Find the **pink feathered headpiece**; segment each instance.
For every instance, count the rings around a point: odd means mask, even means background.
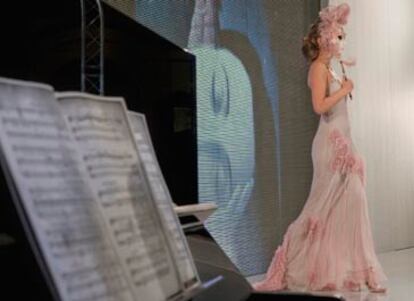
[[[321,48],[334,54],[339,54],[339,43],[338,36],[342,34],[342,27],[347,24],[348,17],[350,13],[350,8],[348,4],[344,3],[336,6],[329,6],[323,9],[319,12],[319,16],[321,21],[318,27],[321,40]]]

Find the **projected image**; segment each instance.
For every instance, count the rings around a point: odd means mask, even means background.
[[[264,239],[258,234],[265,223],[257,218],[261,196],[254,192],[256,181],[256,146],[254,111],[254,100],[260,98],[266,102],[267,112],[262,117],[268,120],[272,128],[276,129],[277,83],[275,65],[261,6],[258,2],[252,3],[249,10],[244,1],[136,1],[138,20],[182,47],[186,48],[196,56],[198,159],[198,178],[199,202],[213,201],[217,203],[219,208],[207,223],[207,228],[237,266],[247,274],[255,273],[261,267],[257,265],[257,258],[263,258],[266,247],[263,243]],[[266,141],[274,157],[270,162],[276,162],[276,134]],[[271,166],[269,178],[276,179],[276,166]],[[276,216],[276,205],[268,212],[268,216]],[[255,26],[248,26],[245,14],[249,11],[249,21]],[[275,232],[267,231],[271,235],[276,236]],[[250,258],[251,262],[245,259]]]
[[[312,7],[318,8],[319,1],[283,1],[269,0],[247,1],[217,0],[175,1],[136,1],[136,17],[139,22],[196,56],[198,169],[199,202],[214,201],[220,207],[213,216],[208,219],[207,228],[231,259],[245,275],[250,275],[263,272],[272,256],[290,217],[296,215],[300,201],[304,200],[309,188],[306,177],[297,185],[292,180],[312,167],[308,148],[310,144],[300,136],[289,138],[302,130],[301,123],[294,123],[302,118],[303,112],[311,112],[310,108],[300,110],[308,97],[306,85],[306,63],[301,58],[300,48],[302,36],[312,16]],[[289,164],[296,164],[298,169],[294,171]],[[280,110],[284,110],[282,119]]]
[[[241,62],[230,52],[225,49],[214,49],[207,46],[191,50],[197,55],[197,80],[198,116],[197,123],[198,127],[199,169],[199,201],[216,201],[222,211],[242,210],[244,202],[249,199],[253,185],[255,157],[254,132],[252,96],[251,84],[248,75]],[[211,64],[212,60],[216,64]]]
[[[254,116],[255,109],[260,112],[261,101],[268,110],[259,117],[266,119],[274,134],[264,143],[272,151],[273,162],[277,161],[276,145],[277,141],[277,81],[274,55],[271,50],[266,20],[259,2],[254,3],[229,1],[197,1],[194,9],[188,45],[190,49],[197,57],[197,85],[199,164],[199,202],[214,200],[219,204],[219,211],[207,222],[207,227],[238,267],[246,273],[258,272],[258,262],[267,248],[265,244],[266,239],[261,233],[264,229],[275,236],[271,240],[275,241],[276,233],[271,230],[276,228],[276,198],[266,200],[269,205],[268,210],[260,206],[263,197],[258,190],[254,193],[257,171],[256,161],[268,159],[256,157],[256,139],[263,147],[263,140],[257,139]],[[267,169],[270,185],[276,186],[276,164]],[[265,215],[270,219],[260,220]],[[268,222],[273,220],[273,226]]]
[[[197,56],[197,66],[198,116],[197,120],[198,128],[198,146],[199,202],[214,201],[219,205],[218,211],[208,220],[207,227],[220,242],[227,243],[227,252],[236,256],[239,247],[236,243],[240,229],[240,224],[235,217],[240,218],[245,212],[253,190],[255,157],[251,83],[247,73],[240,61],[230,52],[225,49],[215,49],[208,46],[192,50]]]
[[[240,59],[232,52],[220,44],[220,19],[218,2],[210,1],[197,1],[195,5],[188,44],[189,50],[197,56],[197,122],[199,155],[198,160],[199,184],[199,202],[214,201],[220,206],[218,210],[208,222],[207,226],[217,240],[222,244],[229,255],[237,262],[240,245],[236,244],[242,227],[247,224],[242,218],[248,207],[247,205],[251,198],[254,182],[255,160],[255,152],[252,87],[249,75]]]

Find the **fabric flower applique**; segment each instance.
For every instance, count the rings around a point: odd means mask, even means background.
[[[329,135],[329,139],[333,147],[334,153],[331,163],[331,168],[333,172],[337,171],[343,174],[353,173],[358,174],[362,182],[365,186],[365,181],[364,164],[363,159],[353,153],[350,141],[350,139],[347,139],[338,129],[334,129]]]

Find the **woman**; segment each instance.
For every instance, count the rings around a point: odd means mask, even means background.
[[[276,251],[264,280],[253,285],[256,290],[279,290],[283,289],[302,290],[343,290],[360,291],[365,284],[372,292],[385,293],[387,289],[379,284],[386,279],[375,253],[369,218],[365,189],[365,178],[364,163],[353,145],[347,109],[347,98],[354,86],[350,79],[339,79],[330,66],[330,62],[333,57],[340,57],[345,36],[343,27],[347,22],[350,9],[346,3],[338,6],[329,6],[321,11],[317,20],[304,40],[303,53],[311,63],[308,75],[308,85],[311,89],[313,109],[320,117],[319,126],[312,145],[313,177],[311,190],[305,205],[299,216],[287,229],[282,244]]]

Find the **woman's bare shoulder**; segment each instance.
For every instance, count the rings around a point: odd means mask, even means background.
[[[328,70],[325,64],[319,61],[314,61],[310,64],[309,69],[309,73],[313,72],[322,73],[326,74]]]
[[[317,61],[315,61],[310,64],[308,72],[308,77],[307,82],[309,87],[311,87],[311,80],[314,79],[318,78],[321,79],[326,79],[328,76],[328,71],[326,65],[321,62]]]

